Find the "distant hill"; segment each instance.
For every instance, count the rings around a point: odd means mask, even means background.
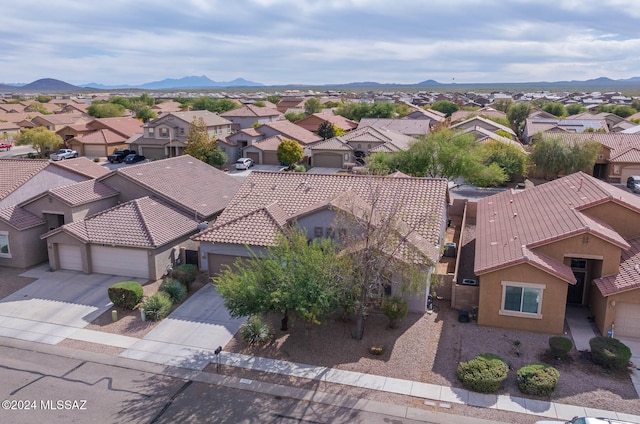
[[[28,84],[18,87],[11,87],[12,91],[29,92],[70,92],[83,91],[83,88],[73,85],[67,83],[56,79],[44,78],[45,79],[40,79]]]
[[[184,89],[189,88],[193,89],[206,88],[245,87],[260,87],[264,84],[246,80],[242,78],[237,78],[228,82],[216,82],[203,75],[201,76],[189,76],[178,79],[166,79],[159,81],[151,82],[138,85],[118,85],[110,86],[94,83],[84,85],[84,87],[102,89],[136,89],[155,90],[178,89]]]
[[[417,85],[422,86],[428,86],[441,85],[441,83],[431,79],[417,83]]]

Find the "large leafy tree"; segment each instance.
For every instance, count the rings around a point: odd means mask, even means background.
[[[510,126],[516,134],[521,141],[522,139],[523,133],[527,117],[528,117],[531,111],[531,106],[529,103],[521,102],[510,105],[507,114],[507,118],[510,124]]]
[[[104,103],[94,103],[88,107],[87,111],[90,116],[97,118],[101,118],[120,117],[124,116],[126,109],[123,105],[115,103],[108,102]]]
[[[319,136],[326,140],[327,139],[332,138],[336,136],[336,133],[335,128],[333,124],[327,121],[323,121],[319,126],[317,131],[318,135]]]
[[[544,105],[542,109],[546,112],[547,112],[557,117],[561,117],[566,116],[567,112],[565,107],[562,103],[556,102],[549,102]]]
[[[437,111],[444,113],[448,118],[455,112],[459,110],[459,106],[455,103],[445,100],[440,100],[433,103],[430,108]]]
[[[515,146],[496,141],[491,141],[482,144],[477,148],[484,164],[489,165],[495,162],[508,176],[524,176],[526,172],[528,158],[524,151]]]
[[[223,165],[228,161],[228,155],[227,155],[225,150],[219,147],[217,147],[211,154],[208,158],[208,163],[213,166],[217,167],[221,167]]]
[[[566,106],[565,108],[568,116],[575,115],[576,115],[584,111],[586,109],[579,103],[574,103]]]
[[[200,117],[194,117],[193,121],[190,124],[190,128],[187,137],[186,146],[184,152],[204,162],[208,163],[210,157],[215,151],[217,147],[217,141],[214,135],[209,135],[205,121]]]
[[[279,162],[284,163],[292,167],[297,163],[303,159],[304,155],[304,151],[302,147],[294,140],[285,139],[278,145],[277,152],[277,157]]]
[[[494,109],[507,113],[509,108],[513,103],[512,99],[508,98],[502,98],[494,101],[491,105]]]
[[[229,99],[223,98],[218,99],[210,97],[203,96],[196,99],[192,101],[192,106],[194,110],[207,110],[211,112],[223,113],[241,107],[241,105],[234,101]]]
[[[347,102],[336,108],[335,113],[336,114],[355,121],[359,121],[363,118],[392,118],[397,115],[396,106],[389,102],[377,102],[373,103],[357,102]]]
[[[304,105],[305,113],[307,115],[312,115],[312,114],[321,112],[322,108],[322,105],[318,98],[312,97],[308,99],[307,99]]]
[[[233,268],[229,267],[223,271],[213,280],[218,292],[225,299],[225,305],[233,317],[238,317],[270,312],[283,313],[283,327],[288,317],[297,318],[310,323],[321,323],[333,312],[343,307],[352,297],[348,291],[349,286],[344,283],[344,276],[348,273],[344,256],[338,255],[338,247],[332,239],[318,239],[308,242],[306,232],[293,228],[285,230],[283,235],[279,237],[277,245],[273,247],[267,247],[264,255],[259,256],[253,253],[249,259],[238,259]]]
[[[17,145],[30,145],[37,153],[40,157],[44,157],[45,151],[54,150],[63,144],[63,139],[54,132],[42,127],[36,127],[36,128],[24,130],[14,138],[14,143]]]
[[[534,141],[532,151],[529,157],[531,163],[535,165],[537,171],[543,174],[546,179],[552,179],[558,176],[562,172],[566,174],[570,174],[579,171],[591,173],[601,147],[598,142],[591,140],[585,143],[575,142],[567,142],[558,137],[539,137]]]

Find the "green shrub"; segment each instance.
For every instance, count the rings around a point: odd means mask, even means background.
[[[555,358],[561,358],[565,356],[569,353],[573,347],[572,341],[568,338],[560,336],[553,336],[549,338],[549,351],[551,355]]]
[[[179,303],[185,300],[187,296],[187,289],[185,285],[176,280],[167,279],[160,284],[159,291],[167,293],[173,303]]]
[[[188,264],[184,264],[176,267],[172,270],[171,275],[172,278],[178,281],[186,286],[187,290],[190,289],[191,284],[195,281],[198,273],[198,269],[196,265]]]
[[[560,374],[555,368],[545,364],[532,364],[520,368],[517,372],[517,380],[519,389],[523,393],[538,396],[548,396],[555,390]]]
[[[613,338],[599,336],[591,339],[589,343],[591,351],[591,355],[593,362],[607,368],[619,370],[626,368],[631,356],[631,352],[628,346],[621,342],[617,339]]]
[[[149,320],[154,321],[158,321],[164,318],[170,314],[172,306],[172,302],[168,294],[164,292],[158,292],[153,295],[145,299],[143,306],[145,315]]]
[[[97,163],[101,160],[97,157],[95,157],[93,160],[93,162]]]
[[[380,345],[374,345],[369,348],[370,353],[374,355],[382,355],[384,352],[384,346]]]
[[[263,345],[269,342],[273,336],[273,331],[270,325],[257,316],[251,316],[240,328],[240,335],[243,340],[250,345]]]
[[[509,367],[499,356],[487,353],[477,356],[473,359],[469,361],[460,363],[458,367],[457,374],[464,387],[475,392],[486,393],[495,393],[500,387],[507,376]]]
[[[111,302],[116,306],[131,310],[135,308],[141,300],[143,296],[143,289],[140,283],[132,281],[123,282],[117,283],[108,288],[108,296]]]
[[[389,319],[389,323],[391,328],[396,328],[399,320],[405,317],[408,311],[408,306],[406,300],[399,296],[390,296],[383,299],[382,306],[382,310],[385,316]]]

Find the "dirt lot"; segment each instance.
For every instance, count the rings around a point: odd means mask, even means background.
[[[0,300],[10,295],[35,281],[33,278],[21,277],[18,275],[27,271],[24,269],[4,267],[0,267]]]

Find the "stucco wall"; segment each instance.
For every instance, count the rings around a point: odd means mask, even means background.
[[[602,335],[606,335],[611,326],[615,322],[616,306],[620,302],[640,304],[640,289],[633,290],[612,295],[605,298],[602,296],[597,288],[594,289],[595,294],[592,295],[592,312],[597,316],[596,324]],[[600,313],[596,314],[596,309]]]
[[[49,189],[88,180],[90,178],[65,170],[54,165],[50,165],[26,182],[16,190],[4,198],[0,200],[0,208],[8,206],[13,206],[49,190]]]
[[[608,223],[612,228],[626,239],[632,239],[640,236],[640,214],[620,205],[615,204],[611,202],[610,202],[581,211],[585,214]]]
[[[0,266],[14,267],[19,268],[27,268],[46,261],[48,257],[47,252],[46,243],[40,239],[40,235],[46,231],[45,225],[39,226],[22,231],[19,231],[12,227],[0,222],[0,231],[7,232],[9,240],[9,251],[11,258],[0,257]]]
[[[117,174],[112,174],[100,181],[120,192],[119,199],[121,202],[125,202],[147,196],[152,195],[152,193],[133,182]]]
[[[560,334],[563,332],[567,292],[567,283],[556,278],[528,264],[522,264],[480,276],[480,289],[478,319],[478,325]],[[542,297],[542,319],[509,316],[498,314],[502,307],[502,281],[542,284],[546,285]]]
[[[180,248],[185,248],[189,250],[197,250],[198,243],[189,239],[190,235],[189,235],[167,245],[153,251],[152,252],[152,257],[150,261],[150,278],[155,280],[160,278],[166,273],[169,266],[173,267],[177,265],[177,261],[180,256]]]

